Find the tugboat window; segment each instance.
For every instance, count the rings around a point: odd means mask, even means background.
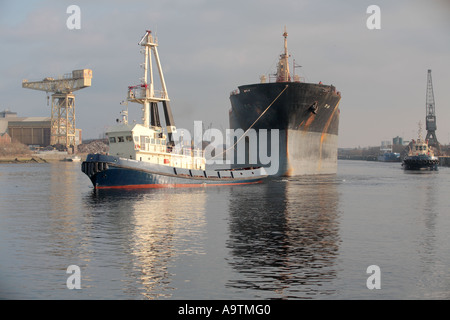
[[[116,138],[114,137],[110,137],[109,139],[110,143],[115,143],[116,142]]]
[[[118,142],[124,142],[124,137],[123,136],[119,136],[118,138]]]

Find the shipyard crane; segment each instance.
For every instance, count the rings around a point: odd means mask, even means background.
[[[427,132],[426,139],[430,143],[428,144],[434,147],[440,152],[440,145],[437,139],[435,131],[437,130],[436,120],[435,107],[435,103],[433,89],[431,73],[431,69],[428,70],[427,81],[426,104],[426,128]]]
[[[47,77],[40,81],[34,81],[22,80],[22,88],[44,91],[48,94],[52,91],[51,122],[50,145],[60,145],[68,149],[75,146],[75,137],[76,133],[75,120],[75,97],[73,92],[91,86],[92,73],[92,69],[82,69],[80,70],[74,70],[70,73],[56,79]]]

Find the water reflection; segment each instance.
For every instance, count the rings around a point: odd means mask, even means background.
[[[47,249],[48,254],[53,255],[60,255],[67,256],[70,260],[74,251],[79,246],[78,237],[78,231],[79,223],[78,219],[79,213],[78,209],[79,207],[78,199],[75,195],[78,189],[78,172],[74,171],[74,163],[70,162],[58,162],[50,165],[48,176],[49,180],[48,185],[41,184],[39,188],[48,188],[48,208],[46,208],[48,216],[48,230],[52,231],[47,233],[49,237],[48,241],[55,244]]]
[[[438,235],[437,233],[439,224],[438,221],[440,210],[443,206],[440,202],[439,191],[443,185],[439,178],[434,171],[433,174],[423,175],[418,176],[418,180],[413,192],[415,193],[413,198],[414,204],[418,209],[419,219],[420,235],[417,240],[417,251],[420,258],[420,277],[418,283],[418,294],[420,298],[435,299],[450,299],[450,294],[449,289],[450,285],[447,274],[448,265],[446,261],[442,259],[439,253]]]
[[[93,231],[102,241],[102,250],[109,241],[112,246],[109,253],[117,258],[122,257],[123,261],[117,261],[117,267],[124,273],[118,290],[123,290],[126,296],[140,296],[147,299],[170,298],[174,289],[171,284],[173,275],[169,269],[184,255],[201,253],[203,249],[205,218],[204,211],[206,199],[205,189],[162,189],[160,190],[137,190],[127,191],[101,190],[92,193],[88,206],[92,211],[94,229],[100,229],[106,226],[109,230],[97,230]]]
[[[274,292],[278,298],[302,298],[313,297],[319,294],[332,294],[334,290],[327,290],[324,284],[333,280],[336,276],[336,261],[340,243],[337,181],[335,176],[318,176],[274,180],[257,188],[233,189],[230,198],[230,237],[227,245],[233,255],[229,263],[239,273],[237,279],[228,280],[228,286],[240,289],[252,289],[257,291],[256,296],[263,298],[267,295],[272,298]]]

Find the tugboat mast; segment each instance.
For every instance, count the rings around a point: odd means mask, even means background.
[[[138,44],[144,47],[144,76],[141,85],[131,86],[128,89],[128,101],[135,102],[143,105],[143,126],[148,128],[152,127],[156,130],[161,130],[161,125],[159,117],[159,113],[157,103],[162,101],[169,140],[169,143],[173,145],[173,134],[176,130],[169,102],[170,101],[167,90],[158,53],[157,48],[158,44],[156,38],[153,37],[151,31],[147,30],[145,34]],[[159,74],[162,87],[160,91],[155,91],[154,86],[152,59],[152,52],[155,59]]]

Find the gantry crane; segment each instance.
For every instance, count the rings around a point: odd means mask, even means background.
[[[40,81],[33,81],[31,82],[26,79],[22,81],[22,87],[41,91],[52,92],[51,121],[51,131],[50,144],[54,146],[59,145],[68,149],[75,146],[75,137],[76,133],[75,120],[75,97],[73,92],[91,86],[92,70],[88,69],[83,69],[79,70],[74,70],[70,73],[56,79],[48,77]]]
[[[435,103],[433,89],[431,73],[431,69],[428,70],[427,81],[426,106],[426,129],[427,131],[426,140],[428,140],[429,145],[435,147],[440,153],[440,145],[437,139],[435,131],[437,130],[436,120],[435,107]]]

